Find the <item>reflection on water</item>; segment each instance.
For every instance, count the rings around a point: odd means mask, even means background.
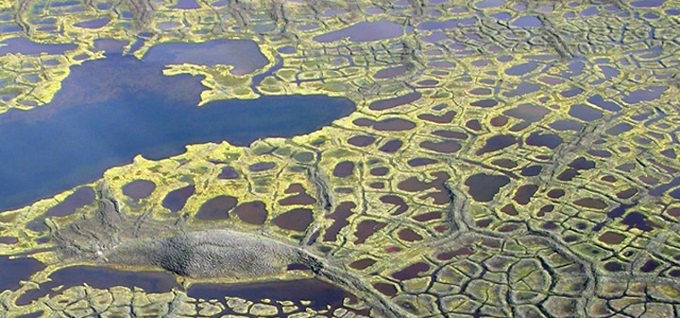
[[[256,100],[235,100],[211,102],[201,107],[196,107],[202,88],[199,78],[184,75],[169,77],[161,75],[162,63],[179,60],[179,56],[157,56],[153,53],[150,61],[141,61],[131,56],[113,56],[74,67],[49,106],[27,112],[14,110],[4,114],[0,121],[0,144],[12,146],[0,149],[0,194],[3,198],[0,210],[19,207],[38,199],[98,178],[107,168],[129,162],[137,153],[152,159],[164,158],[184,152],[184,145],[227,140],[234,145],[247,145],[259,138],[274,136],[289,137],[310,132],[350,113],[355,108],[348,99],[320,96],[281,96],[263,97]]]

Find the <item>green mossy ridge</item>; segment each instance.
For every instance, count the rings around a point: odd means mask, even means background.
[[[110,169],[102,179],[88,185],[94,189],[107,183],[125,215],[142,215],[162,223],[178,219],[159,206],[169,191],[191,183],[197,187],[181,212],[194,230],[234,227],[246,232],[266,232],[273,241],[309,245],[312,253],[341,267],[363,258],[377,259],[368,272],[345,268],[366,283],[396,284],[390,275],[430,256],[430,270],[402,283],[386,304],[417,316],[474,315],[612,315],[626,306],[604,290],[616,284],[631,304],[644,302],[649,315],[670,316],[679,296],[678,279],[667,274],[678,267],[676,256],[680,242],[677,214],[668,210],[675,200],[666,190],[656,197],[646,193],[671,181],[678,171],[676,134],[679,87],[673,73],[676,54],[677,21],[664,13],[669,2],[660,7],[612,9],[583,1],[571,3],[538,2],[530,9],[515,8],[509,3],[483,9],[483,20],[432,31],[418,26],[425,21],[445,21],[476,16],[472,3],[454,12],[428,2],[420,6],[358,2],[356,7],[349,3],[300,4],[286,1],[282,12],[265,2],[243,2],[216,9],[203,1],[196,10],[174,10],[171,3],[118,7],[116,12],[81,4],[45,7],[33,15],[30,4],[15,16],[34,41],[42,43],[77,43],[77,48],[60,56],[27,56],[12,54],[0,57],[0,77],[7,81],[0,93],[12,96],[0,103],[0,111],[31,108],[47,104],[72,66],[83,62],[75,57],[102,58],[91,46],[96,38],[122,39],[130,49],[137,32],[154,32],[137,56],[157,43],[177,41],[203,42],[216,37],[254,40],[271,63],[249,75],[233,76],[228,67],[172,66],[165,75],[186,73],[205,76],[202,102],[228,98],[255,98],[259,95],[320,94],[349,97],[357,104],[357,112],[317,132],[287,140],[269,138],[244,149],[223,143],[188,146],[186,154],[154,162],[137,157],[131,165]],[[0,215],[0,237],[10,237],[18,242],[0,245],[0,254],[13,255],[53,247],[52,241],[35,240],[42,235],[25,227],[74,191],[70,190],[22,209]],[[234,216],[213,225],[192,217],[204,202],[219,195],[235,196],[239,202],[263,201],[268,213],[263,225],[253,225]],[[314,37],[364,21],[390,21],[415,28],[398,38],[358,43],[342,40],[324,44],[313,41]],[[317,202],[303,207],[313,210],[313,222],[302,233],[278,227],[270,222],[290,208],[278,205],[290,184],[300,183]],[[511,180],[487,202],[474,201],[463,184],[470,176],[480,173],[502,175]],[[597,106],[590,99],[594,94],[620,106],[621,112],[600,109],[604,118],[589,122],[568,114],[573,105]],[[49,265],[19,291],[0,293],[0,300],[13,299],[63,265],[57,255],[48,251],[33,255]],[[158,186],[150,196],[131,203],[120,191],[124,185],[135,179],[151,180]],[[627,214],[615,216],[614,208],[623,204],[634,206],[625,212],[639,212],[655,225],[649,232],[623,222]],[[658,99],[628,105],[625,96],[655,84],[669,87]],[[422,95],[418,100],[383,111],[370,111],[368,104],[415,92]],[[494,135],[517,135],[518,143],[479,156],[475,155]],[[520,28],[489,18],[504,12],[512,22],[525,15],[540,16],[541,28]],[[77,314],[80,306],[55,306],[58,297],[75,299],[85,294],[82,287],[73,287],[48,300],[56,310]],[[151,295],[136,291],[136,297],[148,297],[151,311],[163,312],[168,297],[184,298],[183,293]],[[62,218],[48,218],[47,223],[64,227],[92,213],[95,203]],[[414,123],[415,127],[401,132],[375,128],[375,124],[391,117]],[[356,238],[359,223],[367,218],[385,225],[359,244]],[[526,141],[536,132],[558,135],[563,141],[553,149]],[[499,101],[488,109],[469,106],[481,98],[472,92],[483,86],[494,91],[483,97]],[[51,15],[64,30],[56,35],[30,24]],[[356,205],[344,224],[328,216],[344,201]],[[511,200],[522,186],[530,183],[538,187],[524,205]],[[400,196],[409,208],[392,216],[393,206],[380,201],[386,195]],[[105,16],[112,20],[97,31],[80,28],[74,24]],[[532,60],[538,67],[518,77],[501,72]],[[354,163],[352,175],[338,179],[332,172],[339,161]],[[10,309],[11,316],[47,309],[45,302]],[[425,146],[454,140],[461,148],[450,153]],[[627,237],[614,247],[599,240],[608,231]],[[423,241],[405,242],[398,234],[404,227],[424,237]],[[248,167],[259,162],[273,162],[276,167],[263,173],[250,173]],[[394,77],[376,78],[376,72],[403,65],[405,70]],[[393,138],[404,143],[395,154],[382,151],[380,147]],[[605,264],[614,260],[631,268],[632,272],[611,272]],[[647,258],[662,262],[651,274],[639,269]],[[507,273],[486,260],[501,258],[512,260]],[[323,232],[338,223],[337,241],[323,241]],[[464,245],[471,251],[440,261],[435,255],[459,250]],[[216,178],[227,165],[239,172],[235,179]],[[397,184],[412,177],[421,182],[411,192]],[[194,315],[197,309],[180,300],[176,311]],[[447,37],[435,45],[422,39],[442,31]],[[435,211],[442,216],[422,223],[415,218]],[[438,172],[448,173],[444,184],[429,184]],[[604,202],[595,207],[579,204],[594,196]],[[371,143],[349,143],[355,136],[371,136]],[[313,18],[329,9],[340,10],[320,21]],[[371,169],[388,167],[386,175],[372,175]],[[578,165],[579,157],[595,164],[589,169]],[[0,6],[14,13],[20,8],[9,2]],[[116,300],[134,292],[115,289]],[[499,289],[510,292],[510,299],[495,297]],[[370,289],[356,291],[358,296],[378,294]],[[317,22],[317,28],[308,32],[299,27]],[[280,54],[276,50],[292,46],[296,52]],[[270,71],[258,84],[252,81],[257,75]],[[90,288],[87,295],[110,294]],[[161,29],[169,21],[182,27]],[[634,314],[640,309],[631,305],[626,314]],[[530,172],[529,166],[541,166],[539,173]],[[631,129],[613,134],[622,124]],[[552,195],[555,188],[564,192],[559,198]],[[635,194],[617,196],[632,188]],[[541,117],[527,110],[543,110]],[[645,39],[653,28],[655,39]],[[204,304],[204,314],[215,311]],[[76,6],[85,11],[69,13]],[[367,15],[356,8],[377,13]],[[513,210],[502,208],[513,202]]]

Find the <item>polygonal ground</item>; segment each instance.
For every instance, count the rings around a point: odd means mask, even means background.
[[[266,138],[246,147],[212,143],[192,145],[180,156],[154,161],[137,156],[132,164],[108,169],[103,178],[17,210],[0,214],[0,256],[5,265],[26,264],[26,270],[0,293],[0,311],[10,316],[121,316],[145,314],[173,316],[313,316],[524,317],[667,317],[680,316],[680,165],[678,161],[679,23],[680,6],[672,1],[424,1],[179,1],[186,10],[170,2],[127,0],[96,3],[89,1],[24,1],[0,3],[0,42],[20,35],[41,44],[74,44],[59,54],[6,54],[0,57],[0,109],[46,107],[71,66],[104,56],[93,44],[100,39],[123,40],[138,58],[159,42],[201,42],[218,38],[253,40],[269,63],[249,73],[230,72],[237,66],[171,65],[165,75],[187,73],[204,76],[202,101],[265,95],[318,94],[347,97],[357,104],[357,111],[316,132],[288,139]],[[233,246],[203,238],[217,229],[244,233],[256,243],[244,243],[245,255],[257,255],[247,268],[268,267],[253,273],[235,270],[238,275],[190,275],[185,260],[108,258],[120,245],[164,255],[166,243],[196,237],[196,245],[212,244],[219,255]],[[198,299],[188,296],[186,288],[208,282],[246,282],[317,277],[352,293],[340,304],[317,310],[296,299]],[[139,271],[166,269],[176,287],[155,291],[123,286],[97,287],[88,281],[28,297],[65,267],[87,265]],[[301,269],[270,268],[280,247]],[[181,251],[193,255],[195,245],[186,244]]]

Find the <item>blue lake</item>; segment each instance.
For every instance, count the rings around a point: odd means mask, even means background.
[[[101,177],[105,169],[128,163],[138,154],[150,159],[159,159],[182,153],[185,145],[228,140],[231,144],[245,146],[260,138],[271,137],[289,137],[309,133],[351,113],[356,107],[350,100],[319,95],[270,96],[252,100],[232,100],[212,102],[197,108],[200,92],[205,89],[200,83],[201,78],[187,75],[163,76],[164,62],[139,60],[133,57],[109,54],[106,59],[87,62],[73,68],[50,104],[30,111],[11,110],[0,117],[0,211],[17,208]]]

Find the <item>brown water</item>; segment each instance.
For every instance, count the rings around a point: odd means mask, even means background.
[[[284,229],[296,231],[304,231],[309,225],[313,220],[313,214],[312,210],[304,208],[296,208],[283,213],[279,215],[272,220],[272,223],[277,226]]]
[[[127,196],[136,201],[147,197],[155,190],[156,186],[152,181],[146,180],[134,180],[129,183],[125,184],[121,189],[123,194]]]
[[[200,207],[198,211],[196,212],[195,217],[200,220],[218,220],[225,219],[229,218],[229,211],[233,209],[237,204],[237,199],[234,197],[225,195],[222,195],[206,200]]]

